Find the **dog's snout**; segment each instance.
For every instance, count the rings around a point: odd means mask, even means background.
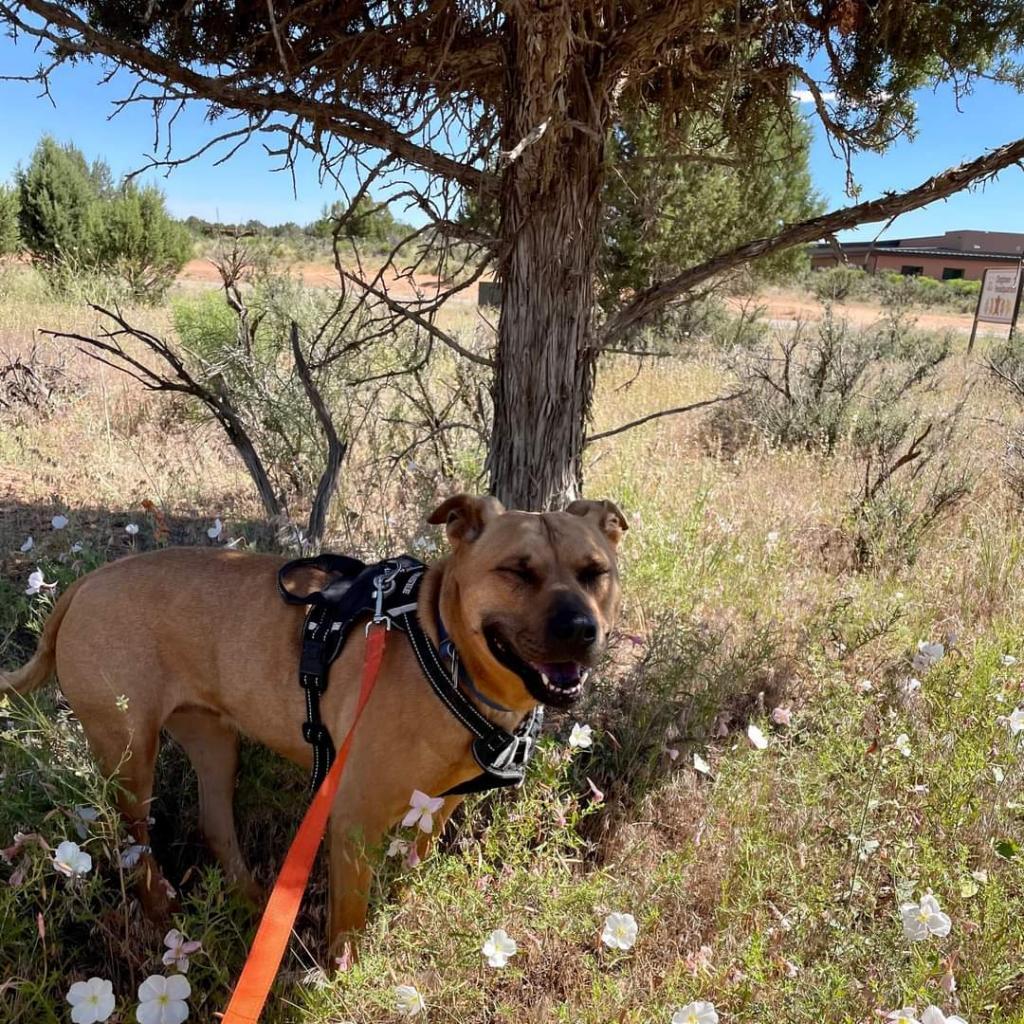
[[[553,608],[549,619],[548,630],[551,641],[558,648],[581,654],[594,645],[598,637],[598,625],[592,614],[581,604],[575,601],[562,601]]]

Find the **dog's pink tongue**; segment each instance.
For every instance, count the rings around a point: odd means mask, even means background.
[[[581,676],[581,666],[575,662],[563,662],[561,663],[539,663],[536,667],[553,682],[557,684],[575,684]]]

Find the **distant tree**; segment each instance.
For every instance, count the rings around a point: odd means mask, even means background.
[[[101,204],[99,211],[100,226],[97,234],[96,257],[98,265],[108,268],[125,281],[134,297],[142,301],[155,301],[161,298],[192,253],[193,246],[190,233],[186,226],[170,217],[166,210],[164,196],[160,190],[151,186],[140,188],[129,182],[109,201]]]
[[[84,266],[95,263],[97,235],[99,225],[97,180],[80,150],[72,145],[62,145],[45,135],[37,145],[28,167],[17,174],[20,234],[25,248],[36,259],[52,265],[74,257]]]
[[[102,201],[109,201],[116,197],[118,190],[112,171],[108,164],[98,157],[89,168],[89,176],[98,199]]]
[[[379,247],[397,242],[408,230],[408,226],[398,221],[391,212],[387,204],[376,201],[365,195],[357,199],[352,209],[339,201],[324,207],[321,217],[311,226],[313,235],[326,238],[333,235],[336,224],[340,219],[343,223],[341,233],[343,237],[360,241]]]
[[[160,298],[192,252],[190,231],[168,215],[163,194],[155,186],[140,187],[130,182],[118,189],[109,166],[100,159],[89,165],[81,151],[71,144],[61,145],[47,135],[40,140],[27,167],[17,175],[18,220],[23,247],[45,267],[97,270],[114,274],[126,283],[133,297],[143,302]]]
[[[742,148],[730,144],[718,119],[707,116],[674,133],[665,133],[656,114],[641,110],[624,115],[612,138],[604,203],[599,296],[602,307],[613,311],[628,294],[635,294],[691,265],[699,264],[751,238],[772,235],[785,224],[803,220],[822,212],[822,204],[814,192],[807,162],[812,131],[800,117],[780,124],[774,119],[753,127]],[[761,278],[776,278],[793,273],[807,262],[803,249],[797,246],[755,261],[751,268]]]
[[[20,236],[18,220],[18,194],[14,188],[0,186],[0,256],[10,255],[20,251]]]

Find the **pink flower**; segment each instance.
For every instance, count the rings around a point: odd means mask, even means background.
[[[444,802],[442,797],[433,798],[418,790],[414,790],[410,799],[410,808],[402,822],[403,827],[417,826],[424,832],[430,834],[433,830],[433,814],[440,810]]]
[[[177,929],[172,929],[165,936],[164,943],[167,948],[162,957],[162,961],[165,966],[173,967],[182,973],[187,973],[189,968],[189,956],[201,950],[201,942],[186,940],[185,936]]]

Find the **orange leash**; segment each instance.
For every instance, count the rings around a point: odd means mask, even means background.
[[[331,768],[313,799],[301,823],[287,854],[264,912],[250,952],[228,1006],[222,1018],[223,1024],[254,1024],[258,1021],[286,950],[291,933],[326,826],[350,750],[356,727],[376,682],[383,658],[387,628],[371,624],[367,637],[360,691],[354,718]]]

